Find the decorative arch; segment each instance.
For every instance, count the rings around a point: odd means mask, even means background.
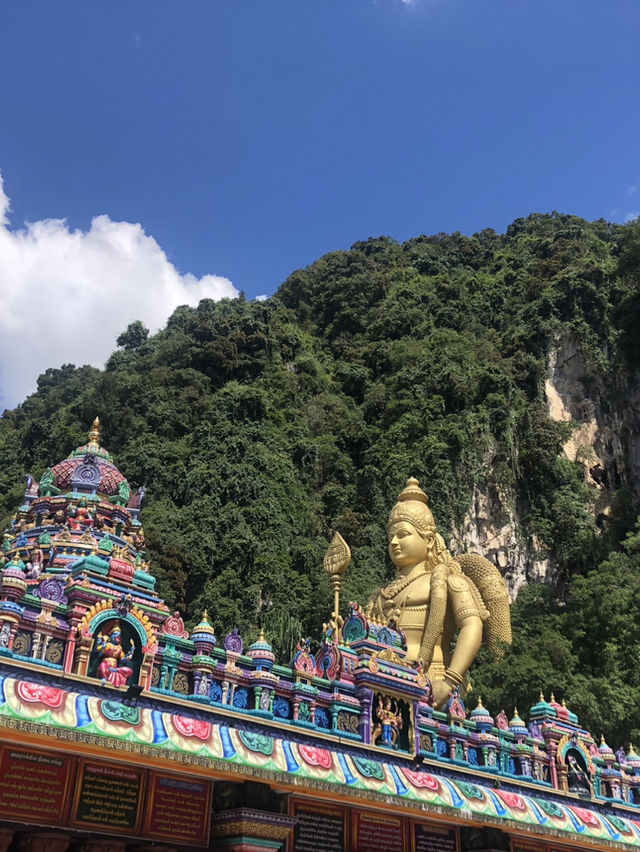
[[[101,632],[109,629],[109,623],[119,623],[122,633],[122,643],[125,649],[131,645],[135,650],[129,664],[133,678],[132,683],[148,684],[151,663],[158,646],[156,636],[148,616],[137,607],[132,605],[130,597],[124,597],[115,603],[105,600],[99,602],[89,609],[78,626],[79,640],[76,650],[75,661],[75,669],[78,673],[95,677],[101,657],[97,644],[97,639]]]
[[[568,735],[564,735],[558,742],[557,751],[557,759],[560,764],[566,765],[566,758],[568,751],[575,750],[579,752],[583,759],[588,770],[591,775],[595,775],[596,769],[588,749],[582,741],[576,737],[572,737]]]
[[[114,608],[108,601],[104,600],[88,609],[78,626],[78,630],[81,636],[95,636],[96,632],[101,625],[111,620],[120,620],[132,626],[138,636],[143,652],[148,653],[157,642],[155,632],[148,616],[135,606],[128,611]]]

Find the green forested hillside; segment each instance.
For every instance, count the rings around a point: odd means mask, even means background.
[[[20,502],[26,470],[37,476],[81,442],[95,414],[101,417],[104,442],[131,483],[148,485],[142,519],[161,592],[193,621],[207,605],[219,633],[235,625],[250,639],[260,618],[282,657],[302,633],[317,636],[330,608],[330,589],[320,566],[331,530],[338,529],[352,546],[353,558],[343,598],[365,601],[369,591],[392,572],[386,552],[386,515],[409,474],[420,478],[445,538],[468,507],[474,481],[499,480],[521,519],[519,535],[550,554],[558,570],[558,588],[530,586],[522,590],[514,607],[515,643],[499,667],[484,659],[473,670],[475,687],[494,711],[535,701],[541,688],[565,697],[584,722],[618,742],[640,734],[640,533],[634,530],[638,507],[630,489],[613,496],[614,515],[602,530],[594,523],[594,494],[584,482],[583,467],[560,454],[572,425],[548,419],[543,388],[550,345],[564,337],[578,337],[584,358],[615,392],[632,379],[640,350],[640,224],[621,226],[554,214],[516,220],[503,236],[487,230],[468,238],[459,234],[415,238],[402,245],[388,238],[371,239],[327,256],[293,275],[266,302],[202,301],[197,309],[179,307],[161,332],[149,338],[140,323],[129,326],[103,371],[88,367],[49,369],[39,380],[37,392],[0,420],[0,494],[6,519]]]

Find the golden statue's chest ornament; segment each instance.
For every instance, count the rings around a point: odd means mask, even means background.
[[[332,620],[327,626],[343,643],[361,648],[377,646],[377,659],[381,660],[381,644],[387,647],[399,664],[418,666],[421,678],[433,688],[433,704],[439,708],[447,702],[452,692],[466,693],[467,674],[484,640],[495,654],[499,654],[503,645],[511,642],[509,599],[504,581],[496,567],[479,554],[463,554],[453,558],[437,531],[427,498],[417,479],[410,478],[388,517],[389,554],[397,572],[396,578],[372,594],[364,611],[356,604],[351,604],[349,616],[344,624],[338,613],[339,588],[351,554],[345,541],[337,533],[325,560],[325,568],[333,580],[336,596]]]

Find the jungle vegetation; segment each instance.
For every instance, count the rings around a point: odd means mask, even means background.
[[[475,691],[493,711],[529,708],[542,689],[564,698],[596,736],[602,731],[616,745],[640,738],[640,531],[636,525],[638,506],[631,489],[613,495],[614,513],[604,526],[595,524],[597,495],[585,482],[583,465],[569,461],[560,450],[573,425],[549,419],[543,390],[549,351],[558,339],[575,337],[588,364],[615,392],[634,378],[640,352],[640,222],[618,225],[560,214],[534,215],[515,221],[503,235],[488,229],[469,237],[459,233],[417,237],[401,244],[385,236],[356,243],[349,251],[335,251],[291,275],[266,302],[203,300],[197,308],[178,307],[161,332],[150,336],[140,321],[126,327],[104,369],[69,365],[49,369],[38,379],[38,391],[0,419],[0,502],[6,522],[20,503],[26,471],[36,477],[82,442],[96,413],[101,417],[103,441],[132,485],[146,484],[148,492],[142,515],[152,564],[161,594],[193,624],[207,606],[219,636],[236,624],[249,641],[262,623],[280,658],[288,657],[301,634],[319,638],[332,598],[321,564],[332,530],[339,530],[351,546],[353,557],[342,599],[365,602],[370,591],[393,573],[386,551],[386,515],[409,474],[419,477],[445,539],[467,511],[474,483],[499,482],[518,513],[522,541],[534,541],[554,565],[555,586],[525,585],[513,608],[515,642],[498,665],[483,656],[472,671]]]

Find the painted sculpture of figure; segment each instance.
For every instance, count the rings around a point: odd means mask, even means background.
[[[397,570],[396,579],[376,592],[368,603],[367,616],[384,623],[394,618],[406,636],[408,660],[422,663],[432,683],[435,707],[442,708],[452,690],[459,686],[464,696],[467,685],[466,675],[480,648],[484,633],[487,644],[499,653],[501,642],[512,642],[508,596],[504,582],[497,568],[479,554],[465,554],[453,559],[436,528],[426,495],[415,478],[410,478],[389,516],[388,525],[389,554]]]
[[[577,759],[569,752],[566,759],[568,788],[569,792],[573,792],[586,796],[591,796],[591,788],[588,775],[587,774]]]
[[[128,652],[124,651],[121,644],[121,629],[116,623],[107,633],[98,636],[96,640],[96,649],[101,659],[98,668],[98,675],[104,684],[108,682],[116,686],[122,686],[126,684],[133,673],[132,669],[120,663],[125,663],[132,659],[136,647],[131,639],[131,646]]]
[[[28,565],[27,572],[27,579],[38,579],[43,570],[44,558],[44,554],[42,550],[38,545],[30,551],[30,561],[26,564]]]
[[[395,702],[388,695],[383,702],[382,697],[378,697],[378,702],[376,714],[379,721],[373,732],[372,738],[373,742],[386,747],[395,748],[399,732],[401,730],[403,722],[402,717]]]
[[[86,499],[82,498],[79,502],[77,507],[71,507],[68,513],[69,526],[73,531],[78,530],[93,526],[94,521],[92,512],[88,507]]]

